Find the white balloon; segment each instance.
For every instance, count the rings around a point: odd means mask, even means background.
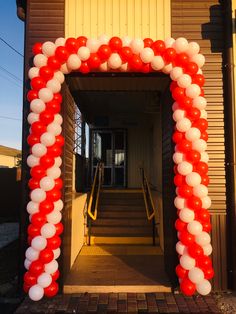
[[[192,164],[186,161],[181,162],[180,165],[179,163],[177,167],[178,171],[180,174],[185,176],[191,173],[193,169],[193,168]]]
[[[53,78],[54,79],[49,80],[46,85],[46,87],[52,91],[53,93],[57,93],[60,92],[61,88],[61,84],[57,79]]]
[[[207,244],[207,245],[202,246],[204,253],[204,255],[208,256],[212,254],[212,245],[211,244]]]
[[[172,111],[174,111],[174,112],[179,109],[179,105],[178,102],[175,101],[172,106]]]
[[[61,84],[64,82],[65,78],[64,74],[60,71],[56,71],[54,74],[54,77],[53,78],[58,80],[60,83]]]
[[[197,284],[201,283],[204,279],[204,274],[203,272],[200,268],[196,267],[195,267],[190,270],[189,269],[188,277],[193,283]]]
[[[53,260],[49,263],[45,264],[45,272],[49,274],[52,274],[56,272],[58,268],[58,262],[55,260]]]
[[[62,210],[64,205],[62,200],[57,200],[59,201],[54,202],[54,209],[60,211]]]
[[[179,217],[181,220],[187,223],[189,223],[193,221],[195,217],[194,211],[187,208],[184,208],[180,210]]]
[[[39,75],[39,68],[37,67],[31,67],[29,71],[28,72],[28,76],[30,80],[35,77],[38,77]]]
[[[160,56],[154,56],[152,61],[151,64],[152,69],[156,71],[161,70],[165,65],[163,58]]]
[[[32,154],[28,156],[27,159],[27,164],[29,167],[33,167],[37,165],[39,165],[39,158],[34,156],[34,154],[33,156]]]
[[[201,159],[200,160],[204,162],[208,163],[209,159],[209,156],[207,152],[201,152]]]
[[[192,80],[190,75],[186,74],[181,75],[177,80],[177,83],[179,87],[184,88],[186,88],[191,85]]]
[[[31,261],[26,258],[24,262],[24,267],[28,270],[31,264]]]
[[[30,195],[32,201],[38,203],[39,203],[45,200],[46,199],[46,195],[45,191],[41,190],[43,189],[37,188],[33,190],[32,191]]]
[[[44,42],[42,46],[42,50],[43,54],[47,56],[47,57],[52,56],[54,56],[56,48],[56,46],[53,42],[49,41],[45,42]]]
[[[97,52],[98,48],[99,50],[100,43],[97,39],[93,38],[89,38],[86,43],[86,47],[89,48],[90,52],[93,53]]]
[[[177,253],[181,255],[186,254],[187,254],[187,247],[180,241],[179,240],[176,244],[176,249]]]
[[[196,289],[199,294],[204,295],[208,295],[211,291],[211,283],[207,280],[206,279],[202,280],[199,284],[196,285]]]
[[[105,44],[106,46],[109,42],[110,38],[105,34],[101,35],[98,37],[98,39],[101,45]]]
[[[184,255],[180,257],[180,264],[184,269],[189,270],[195,267],[196,262],[195,259],[186,254],[184,254]]]
[[[105,62],[103,63],[99,66],[99,70],[102,72],[108,72],[109,70],[108,64],[109,63]]]
[[[122,72],[127,72],[128,70],[128,63],[125,63],[121,65],[120,70]]]
[[[87,47],[83,46],[79,48],[77,53],[80,59],[80,60],[85,61],[89,59],[90,55],[90,49]]]
[[[174,44],[173,45],[173,46],[177,53],[181,53],[186,51],[188,48],[188,42],[185,38],[181,37],[176,39]]]
[[[201,133],[199,129],[195,127],[191,127],[190,129],[186,131],[185,136],[186,139],[190,141],[194,141],[195,140],[200,139],[201,135]]]
[[[45,110],[46,106],[43,100],[39,99],[35,99],[31,101],[30,106],[31,111],[37,114],[38,114]]]
[[[30,112],[27,118],[28,123],[31,124],[37,121],[39,121],[39,114],[32,112]]]
[[[154,55],[154,53],[152,49],[148,47],[144,48],[143,49],[140,53],[140,57],[141,59],[144,63],[148,63],[152,62]]]
[[[207,232],[203,231],[200,234],[196,235],[195,239],[196,243],[202,246],[206,246],[204,245],[210,244],[211,239],[209,234]]]
[[[209,209],[211,206],[211,200],[209,196],[204,196],[206,197],[201,198],[202,204],[202,208],[207,209]]]
[[[67,74],[71,72],[72,71],[68,68],[66,63],[65,63],[61,65],[60,70],[63,74]]]
[[[40,88],[38,95],[40,99],[46,103],[52,100],[53,98],[53,92],[48,88],[42,88],[41,90]]]
[[[208,195],[208,188],[204,185],[202,184],[200,184],[196,186],[193,189],[193,194],[196,196],[200,198],[202,198]]]
[[[27,204],[27,212],[31,215],[32,215],[39,212],[39,203],[38,203],[31,201]]]
[[[62,216],[61,212],[57,210],[53,210],[50,214],[46,215],[47,219],[48,222],[54,224],[56,224],[60,222],[62,217]]]
[[[197,221],[194,220],[194,221],[188,223],[187,228],[188,232],[194,235],[198,235],[201,234],[203,228],[201,223]]]
[[[199,45],[197,44],[199,43],[194,42],[190,42],[188,45],[188,47],[186,51],[186,52],[190,57],[194,55],[199,53],[200,49]]]
[[[188,174],[185,179],[186,183],[190,186],[195,187],[193,186],[198,186],[201,182],[201,176],[196,172],[192,172]]]
[[[122,61],[118,53],[112,53],[108,60],[108,66],[112,69],[117,69],[122,65]]]
[[[171,63],[170,63],[166,65],[162,68],[162,72],[166,74],[170,74],[171,70],[172,72],[173,67]]]
[[[180,109],[176,109],[173,113],[172,118],[173,116],[173,120],[177,122],[178,121],[182,119],[186,116],[186,112],[184,110]]]
[[[61,252],[60,248],[55,249],[57,250],[53,250],[54,258],[55,259],[56,259],[60,256]]]
[[[201,92],[201,91],[200,87],[196,84],[192,84],[188,86],[185,91],[186,95],[187,96],[193,98],[195,98],[199,96]]]
[[[56,39],[55,42],[56,47],[60,46],[64,46],[66,41],[66,39],[62,37],[60,37]]]
[[[26,251],[25,253],[25,257],[30,261],[32,262],[33,261],[37,260],[39,256],[39,252],[40,251],[36,250],[30,246]]]
[[[47,244],[47,240],[42,236],[37,236],[33,238],[31,242],[31,245],[33,249],[40,251],[45,249]]]
[[[170,73],[170,76],[173,81],[177,81],[177,79],[183,75],[183,69],[180,67],[174,67]]]
[[[55,114],[54,119],[54,121],[53,122],[57,124],[62,125],[63,121],[63,119],[61,115],[59,114]]]
[[[53,122],[51,123],[47,126],[47,131],[52,134],[56,136],[60,134],[61,134],[62,130],[61,126],[58,124]]]
[[[41,179],[39,184],[40,184],[41,189],[45,191],[49,191],[53,189],[55,185],[55,181],[49,176],[45,176],[47,177],[44,177]]]
[[[62,165],[62,161],[61,157],[56,157],[55,160],[55,162],[54,166],[60,167]]]
[[[42,226],[40,231],[42,236],[45,238],[50,238],[54,236],[56,232],[56,228],[54,224],[50,223],[47,223]]]
[[[77,70],[79,69],[81,65],[81,61],[78,55],[76,54],[71,54],[68,59],[67,62],[67,67],[72,70]]]
[[[187,118],[183,118],[179,120],[178,120],[176,124],[176,126],[177,130],[181,132],[185,132],[189,130],[191,126],[191,121]]]
[[[34,301],[38,301],[42,299],[44,295],[44,289],[39,285],[37,284],[30,287],[28,294],[29,294],[29,298]]]
[[[185,208],[185,206],[186,200],[183,198],[177,196],[176,198],[175,196],[174,204],[177,209],[181,209]]]
[[[201,153],[205,151],[207,149],[207,145],[206,141],[203,140],[203,139],[199,139],[192,142],[192,149],[196,150]]]
[[[40,138],[41,143],[45,145],[46,146],[52,146],[55,142],[56,141],[55,137],[52,133],[46,132],[42,134]]]
[[[61,175],[61,169],[58,167],[54,166],[48,169],[47,170],[47,176],[53,179],[56,179],[60,177]]]
[[[138,54],[142,51],[144,47],[144,43],[142,39],[138,38],[134,38],[136,39],[131,40],[130,44],[131,50],[132,48],[133,53]]]
[[[47,64],[47,62],[48,58],[42,54],[38,54],[34,56],[33,62],[35,66],[36,67],[40,68],[40,67],[48,65]]]
[[[200,113],[200,118],[202,118],[207,119],[208,115],[206,110],[205,111],[204,109],[200,110],[201,115]]]
[[[200,110],[205,109],[207,104],[207,102],[205,98],[201,96],[199,96],[193,99],[193,107],[198,108]]]
[[[164,41],[165,43],[165,47],[168,48],[173,47],[174,43],[175,43],[175,39],[170,37],[168,39],[167,37]]]
[[[205,57],[201,54],[197,54],[193,56],[192,56],[190,60],[193,62],[195,62],[197,64],[199,68],[203,67],[203,66],[205,63]]]
[[[37,143],[33,145],[32,148],[32,154],[37,157],[41,157],[44,156],[47,152],[47,150],[46,146],[40,143]]]
[[[126,36],[122,38],[122,42],[123,46],[129,47],[131,42],[131,38],[127,36]]]
[[[173,160],[176,164],[180,164],[183,160],[184,162],[184,154],[180,152],[175,152],[173,155]]]
[[[46,273],[42,273],[37,279],[37,281],[38,285],[42,287],[43,288],[45,288],[49,286],[52,282],[52,278],[50,274]]]

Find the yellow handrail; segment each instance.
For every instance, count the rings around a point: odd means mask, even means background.
[[[97,211],[99,199],[100,189],[101,189],[102,173],[102,167],[103,167],[102,163],[98,163],[96,169],[94,178],[91,192],[89,200],[88,209],[88,215],[94,220],[98,219],[97,218]],[[98,178],[98,186],[96,194],[96,198],[95,207],[94,213],[92,213],[92,207],[95,191],[95,189],[97,180]]]
[[[155,215],[155,208],[151,192],[148,180],[147,179],[145,172],[143,168],[140,168],[142,177],[142,187],[144,198],[145,205],[147,218],[149,220],[153,219]],[[147,196],[145,192],[144,181],[146,185],[149,197],[151,203],[152,211],[153,212],[149,213],[149,208],[147,198]]]

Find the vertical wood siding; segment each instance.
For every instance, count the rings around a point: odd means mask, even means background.
[[[139,37],[141,38],[150,37],[154,39],[162,39],[168,37],[170,34],[170,0],[89,0],[66,0],[65,13],[65,31],[66,37],[77,37],[80,35],[84,35],[88,37],[98,37],[99,35],[106,34],[110,36],[124,36],[128,35],[132,38]]]
[[[190,41],[197,41],[201,47],[201,52],[206,56],[206,63],[203,70],[206,80],[205,89],[205,93],[208,103],[207,112],[208,110],[209,131],[208,152],[210,157],[209,168],[210,181],[209,192],[212,199],[212,206],[211,210],[213,229],[212,233],[213,255],[213,261],[216,275],[213,280],[213,286],[215,290],[223,289],[227,289],[226,258],[226,198],[225,165],[224,112],[223,91],[222,54],[224,45],[223,30],[222,8],[218,0],[201,0],[197,1],[189,0],[172,0],[171,4],[172,38],[185,37]]]

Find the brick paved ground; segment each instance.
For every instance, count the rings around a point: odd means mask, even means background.
[[[27,297],[16,311],[15,314],[38,313],[42,314],[53,313],[101,313],[180,313],[221,313],[216,304],[214,297],[212,295],[204,297],[198,295],[193,297],[187,298],[180,294],[162,293],[149,293],[145,294],[141,293],[111,293],[109,294],[83,294],[61,295],[56,296],[54,299],[44,299],[38,302],[32,302]]]

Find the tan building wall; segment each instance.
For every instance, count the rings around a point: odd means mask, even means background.
[[[0,167],[7,167],[11,168],[16,166],[16,157],[12,156],[0,155]]]

